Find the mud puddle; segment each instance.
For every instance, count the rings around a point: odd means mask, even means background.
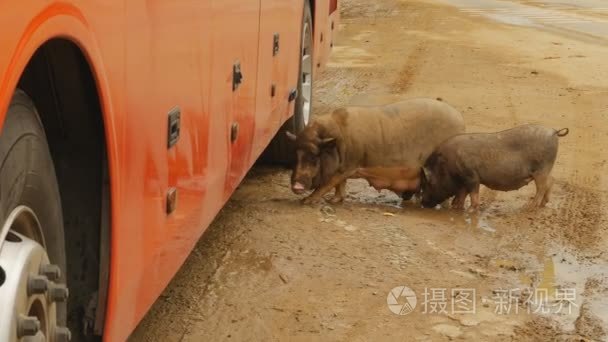
[[[608,325],[608,273],[608,263],[601,260],[586,260],[561,249],[546,258],[544,265],[543,282],[549,290],[549,301],[546,305],[561,305],[571,301],[572,310],[568,310],[556,318],[560,323],[565,331],[575,331],[581,328],[576,326],[588,320],[587,324],[592,324],[594,329],[601,329],[605,335]]]

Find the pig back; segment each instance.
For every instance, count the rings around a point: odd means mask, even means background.
[[[345,161],[355,167],[395,167],[393,166],[420,168],[431,153],[442,142],[453,135],[464,133],[465,129],[464,120],[460,112],[446,103],[434,99],[418,98],[379,107],[352,107],[348,109],[349,115],[343,125],[343,132],[345,144]]]
[[[554,129],[534,124],[527,124],[514,127],[503,131],[487,133],[472,133],[455,136],[449,139],[438,148],[439,152],[447,156],[457,156],[451,158],[462,162],[471,168],[479,170],[485,169],[514,170],[510,173],[515,173],[520,170],[551,168],[557,156],[558,144],[558,137]]]

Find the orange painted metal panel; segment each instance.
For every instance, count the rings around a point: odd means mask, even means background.
[[[314,62],[315,66],[313,76],[315,77],[323,71],[328,60],[333,46],[333,42],[338,29],[340,11],[339,10],[339,1],[335,3],[336,9],[333,13],[329,13],[332,6],[332,0],[317,0],[315,5],[314,24]]]
[[[26,0],[19,2],[0,1],[0,20],[3,24],[0,40],[0,129],[10,99],[21,74],[36,49],[49,39],[59,37],[73,41],[82,49],[94,73],[105,122],[112,196],[111,268],[104,341],[120,341],[126,338],[171,279],[196,242],[280,126],[293,112],[293,103],[288,102],[289,92],[297,86],[303,0],[86,0],[60,1]],[[328,58],[333,34],[331,23],[337,28],[338,11],[329,15],[329,2],[318,0],[315,9],[315,58],[320,71]],[[175,146],[167,149],[167,115],[174,108],[181,112],[181,137]],[[165,211],[167,190],[174,187],[178,192],[178,208],[168,216]],[[233,91],[232,84],[233,65],[238,62],[243,74],[242,84]],[[235,143],[230,142],[230,127],[238,122],[239,134]],[[272,56],[273,34],[279,34],[279,53]],[[275,97],[270,92],[272,83],[276,86]]]
[[[303,1],[262,0],[261,5],[260,36],[258,66],[258,84],[256,102],[256,115],[255,136],[253,144],[252,156],[255,158],[261,154],[267,143],[274,135],[277,129],[287,118],[293,114],[294,102],[288,103],[289,92],[297,87],[300,53],[301,28],[299,24],[302,20],[303,6]],[[278,52],[274,55],[273,43],[275,34],[278,35]],[[271,96],[271,88],[275,84],[275,95]],[[289,18],[292,23],[286,24],[285,18]]]

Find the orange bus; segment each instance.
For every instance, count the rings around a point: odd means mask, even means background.
[[[0,2],[0,137],[0,341],[124,341],[170,281],[199,238],[261,153],[279,162],[289,161],[290,148],[281,130],[301,131],[311,117],[312,81],[325,64],[331,49],[339,18],[338,0],[28,0]]]

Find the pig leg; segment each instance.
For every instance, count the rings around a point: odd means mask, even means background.
[[[349,173],[337,174],[333,175],[328,182],[322,185],[315,189],[311,195],[303,199],[302,202],[304,204],[309,204],[318,203],[322,198],[326,194],[341,183],[346,181],[354,172],[347,172]]]
[[[535,183],[536,188],[536,192],[535,196],[532,200],[528,205],[528,209],[538,208],[542,207],[545,196],[549,190],[553,182],[551,177],[546,173],[542,173],[535,175],[533,175]]]
[[[465,188],[461,188],[458,192],[456,196],[454,198],[451,204],[452,208],[460,210],[464,209],[465,201],[468,194],[468,193]]]
[[[547,188],[543,197],[543,199],[541,203],[541,207],[545,207],[549,200],[552,187],[554,182],[553,177],[549,176],[547,184]]]
[[[475,185],[473,189],[470,193],[471,204],[470,209],[472,209],[474,211],[478,210],[480,203],[479,193],[480,185],[478,184],[476,185]]]
[[[335,192],[333,197],[329,200],[329,203],[335,204],[343,201],[345,196],[346,188],[346,180],[337,185],[335,188]]]

